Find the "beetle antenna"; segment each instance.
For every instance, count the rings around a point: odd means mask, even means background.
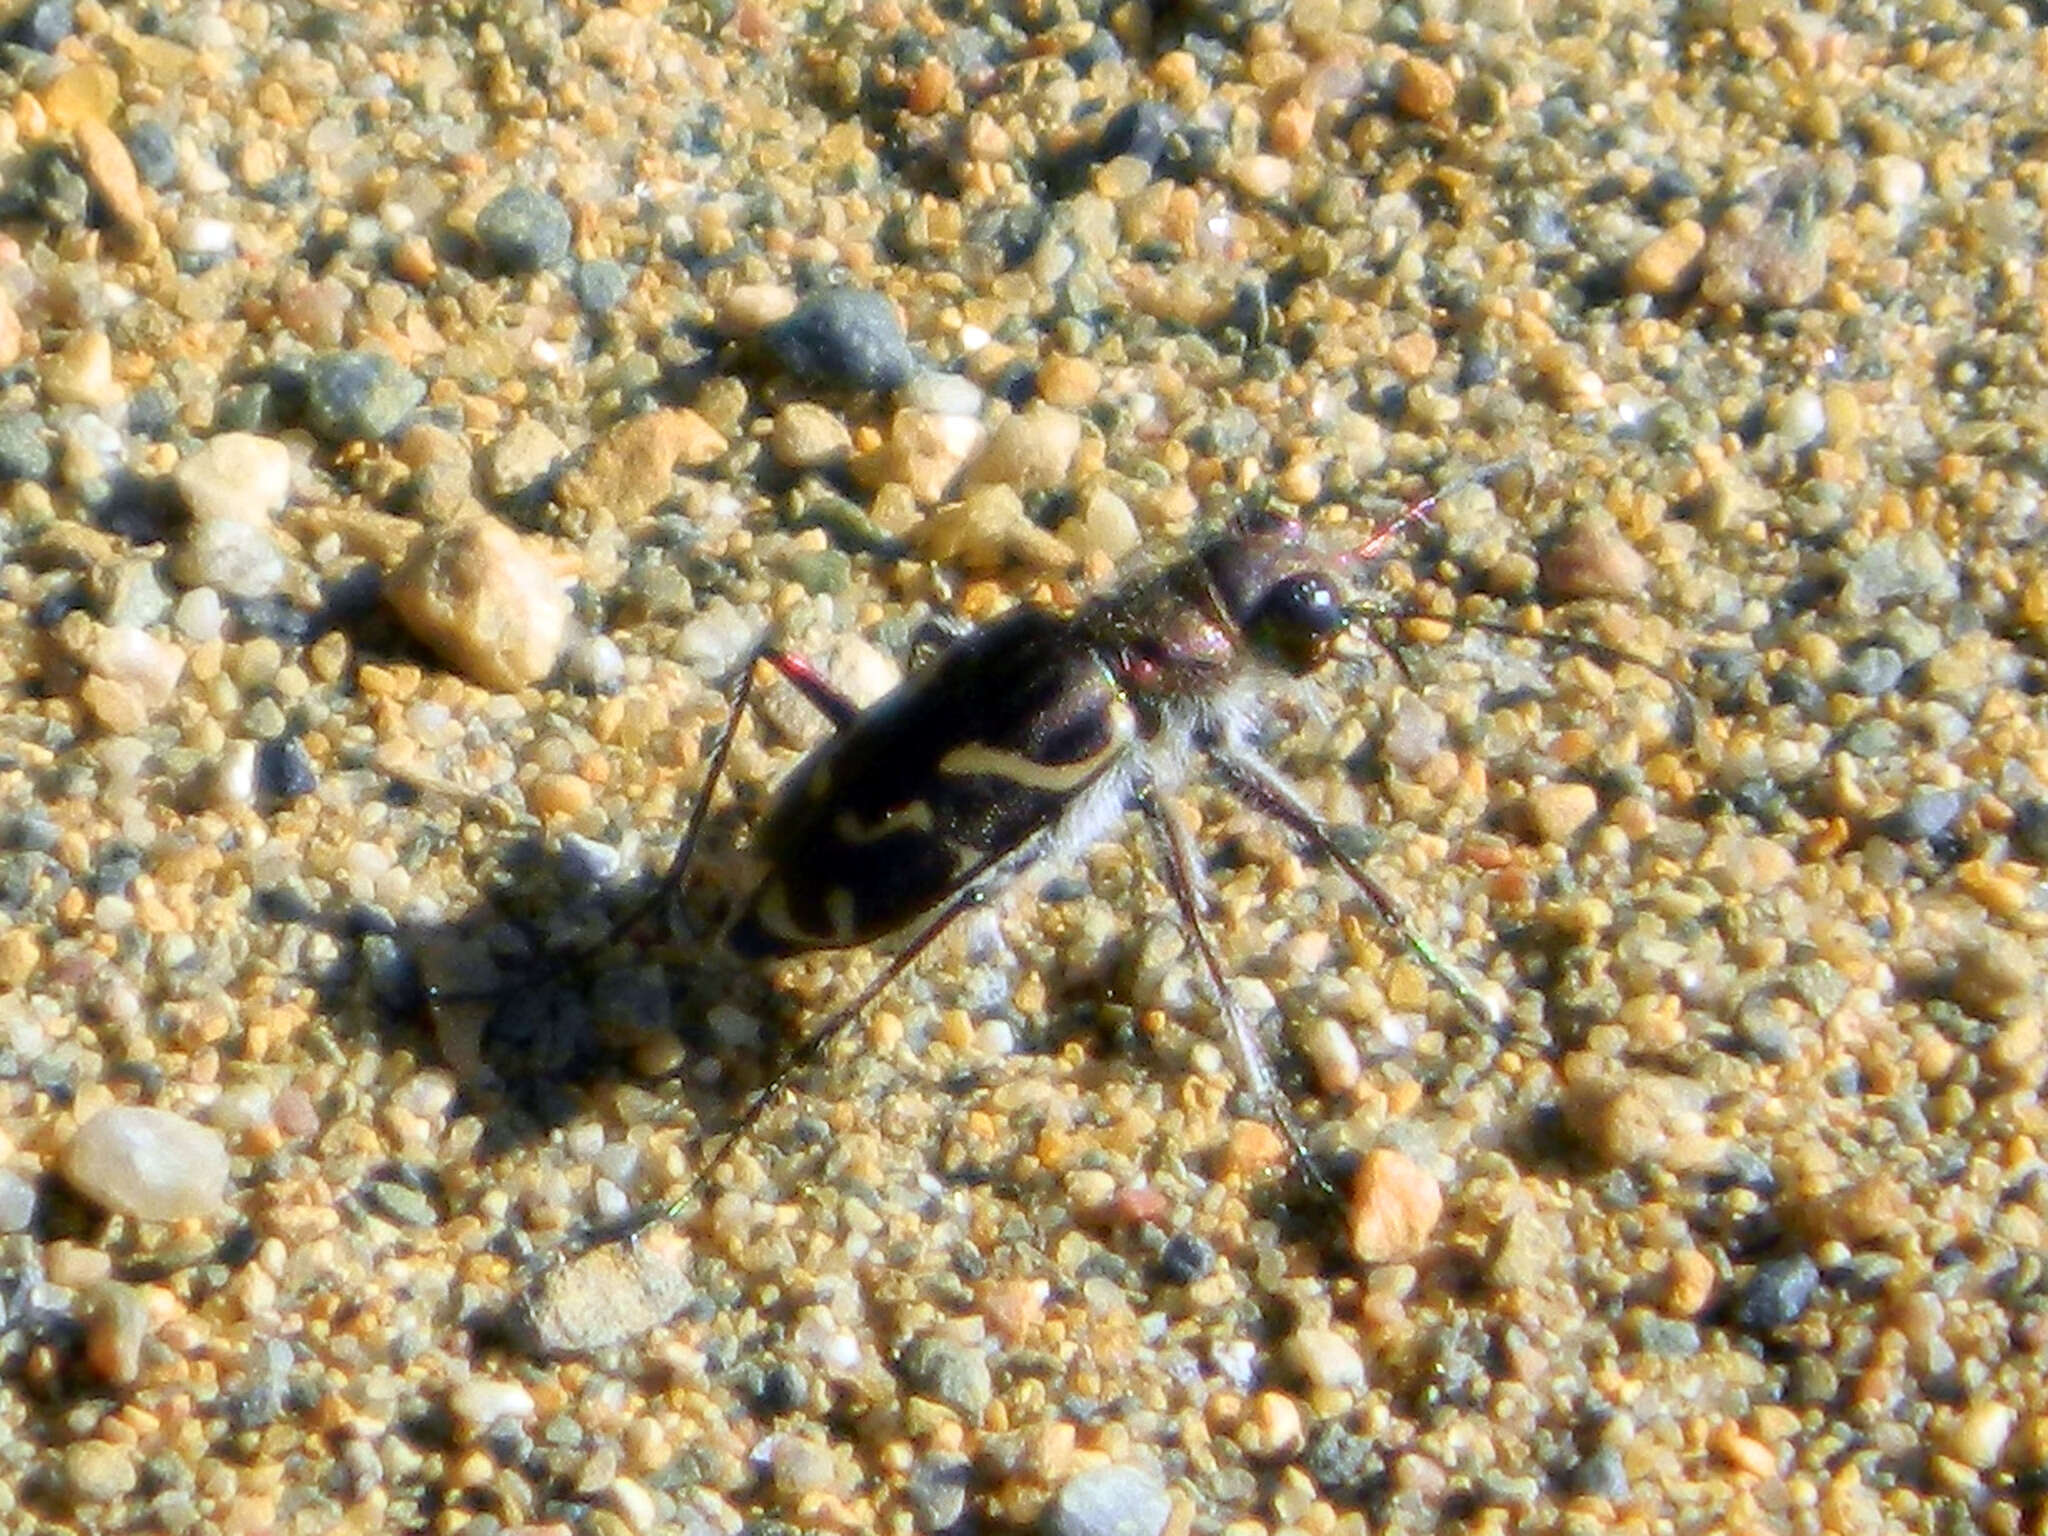
[[[1390,520],[1373,531],[1361,544],[1337,557],[1346,564],[1362,562],[1376,557],[1404,535],[1408,529],[1433,518],[1437,509],[1445,500],[1475,486],[1489,485],[1510,472],[1528,467],[1526,456],[1513,456],[1484,465],[1446,483],[1406,505]]]

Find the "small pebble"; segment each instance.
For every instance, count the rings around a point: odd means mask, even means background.
[[[510,273],[529,273],[554,269],[569,257],[574,230],[568,212],[557,199],[531,186],[514,185],[494,196],[477,214],[474,236],[480,249],[497,269]]]
[[[1405,116],[1421,120],[1438,118],[1448,113],[1455,100],[1456,84],[1449,71],[1429,59],[1414,54],[1402,58],[1396,66],[1394,77],[1395,105]]]
[[[1082,441],[1082,421],[1069,413],[1040,404],[1014,414],[1000,424],[965,473],[963,485],[1003,484],[1025,492],[1056,489],[1064,484]]]
[[[573,609],[564,561],[492,517],[474,515],[421,533],[399,567],[386,579],[384,596],[414,636],[461,673],[488,689],[515,690],[548,677],[559,660]]]
[[[159,120],[151,118],[131,123],[126,135],[126,147],[137,174],[144,185],[154,190],[162,190],[172,182],[178,171],[178,151],[176,141],[169,129]]]
[[[525,1296],[525,1319],[533,1343],[544,1356],[571,1356],[585,1354],[646,1335],[672,1319],[694,1296],[685,1242],[671,1227],[646,1232],[636,1244],[599,1246],[545,1271]]]
[[[1921,163],[1902,155],[1880,155],[1870,162],[1868,169],[1872,195],[1879,205],[1894,212],[1907,210],[1917,203],[1924,193],[1926,184],[1926,169]]]
[[[88,660],[89,671],[80,688],[82,699],[104,727],[120,734],[141,729],[151,715],[165,707],[174,695],[187,663],[184,649],[141,628],[109,626],[99,632]]]
[[[2011,1018],[2030,1006],[2039,1006],[2038,972],[2031,953],[2018,938],[1996,933],[1959,948],[1947,989],[1956,1003],[1973,1017],[1993,1023]]]
[[[194,525],[179,544],[172,560],[172,573],[187,588],[209,588],[233,598],[259,598],[273,595],[284,585],[290,567],[268,526],[235,518],[213,518]]]
[[[114,1446],[102,1440],[91,1439],[74,1442],[64,1452],[62,1462],[66,1491],[75,1504],[103,1504],[126,1498],[138,1485],[141,1464],[133,1449]]]
[[[457,1385],[450,1394],[448,1406],[457,1428],[458,1438],[473,1442],[502,1422],[525,1422],[535,1415],[537,1407],[533,1394],[525,1387],[515,1382],[473,1377]]]
[[[110,1280],[97,1286],[87,1301],[86,1357],[95,1374],[110,1385],[125,1386],[135,1381],[140,1372],[142,1346],[149,1335],[149,1312],[145,1296],[134,1286]]]
[[[105,1209],[147,1220],[164,1221],[212,1215],[224,1205],[229,1169],[227,1151],[217,1132],[170,1112],[150,1107],[117,1106],[104,1109],[76,1130],[59,1157],[62,1174],[83,1198]]]
[[[903,484],[919,504],[930,506],[946,500],[967,464],[974,458],[983,440],[984,430],[976,419],[906,407],[894,413],[888,441],[874,453],[854,464],[855,477],[866,485]]]
[[[1612,1446],[1601,1446],[1581,1460],[1572,1470],[1571,1482],[1574,1489],[1583,1495],[1618,1502],[1628,1497],[1629,1485],[1624,1461],[1620,1452]]]
[[[711,463],[727,450],[727,439],[694,410],[684,408],[649,412],[614,424],[591,447],[584,460],[564,475],[559,493],[562,503],[629,527],[674,495],[673,477],[678,467],[701,467]]]
[[[1624,277],[1630,291],[1662,297],[1681,292],[1697,283],[1700,267],[1700,259],[1706,243],[1706,232],[1697,220],[1686,218],[1653,237],[1631,258]]]
[[[1443,1197],[1437,1181],[1422,1167],[1400,1152],[1380,1147],[1365,1155],[1352,1185],[1348,1222],[1351,1251],[1364,1264],[1382,1264],[1413,1258],[1423,1251],[1442,1213]]]
[[[26,0],[25,4],[12,8],[6,38],[22,47],[52,54],[76,29],[76,0]]]
[[[11,298],[4,289],[0,289],[0,368],[11,368],[20,358],[24,349],[25,335],[19,314]]]
[[[1559,845],[1567,844],[1593,817],[1599,809],[1598,794],[1592,786],[1573,782],[1532,785],[1522,803],[1523,818],[1529,834],[1538,842]]]
[[[767,328],[763,340],[783,368],[803,383],[817,388],[889,391],[910,380],[918,366],[893,305],[881,294],[843,286],[828,290],[803,302],[789,317]]]
[[[145,628],[163,622],[171,612],[171,598],[157,577],[155,562],[145,558],[124,560],[100,574],[103,582],[100,615],[112,627]]]
[[[20,1173],[10,1169],[0,1169],[0,1234],[26,1231],[34,1219],[37,1206],[37,1189],[35,1183]],[[7,956],[0,953],[0,985],[17,988],[25,985],[33,973],[33,964],[24,971]],[[0,945],[7,945],[13,938],[0,939]]]
[[[618,644],[608,636],[589,632],[581,632],[570,641],[563,658],[564,679],[572,686],[591,695],[604,696],[618,692],[626,683],[627,670],[624,656]]]
[[[80,122],[73,131],[74,144],[84,174],[106,216],[129,234],[154,233],[139,174],[127,147],[111,128],[98,119]]]
[[[1172,1235],[1161,1247],[1158,1263],[1160,1278],[1170,1285],[1191,1285],[1212,1271],[1215,1261],[1214,1250],[1198,1236],[1192,1233],[1180,1232]]]
[[[916,1394],[949,1407],[971,1422],[978,1422],[993,1396],[993,1382],[986,1354],[979,1347],[937,1335],[925,1335],[910,1341],[899,1363],[906,1385]]]
[[[0,412],[0,483],[15,481],[41,482],[48,479],[55,465],[47,427],[41,415],[25,411]]]
[[[318,776],[312,761],[301,741],[295,736],[283,736],[262,743],[257,752],[256,776],[258,793],[273,803],[286,802],[311,794],[318,786]]]
[[[1350,1335],[1328,1327],[1297,1328],[1290,1336],[1284,1350],[1285,1360],[1310,1388],[1317,1391],[1360,1392],[1368,1383],[1364,1358]]]
[[[1696,1248],[1682,1248],[1673,1255],[1666,1269],[1663,1307],[1672,1317],[1689,1318],[1700,1314],[1713,1294],[1717,1279],[1713,1261]]]
[[[542,484],[554,471],[567,451],[561,439],[546,425],[530,417],[523,418],[483,450],[478,461],[483,488],[491,497],[503,499],[524,495]]]
[[[314,360],[306,379],[306,423],[325,442],[337,446],[355,440],[379,441],[393,434],[425,396],[426,384],[383,352],[351,351],[324,355]]]
[[[1760,1263],[1735,1305],[1735,1320],[1745,1331],[1755,1334],[1771,1333],[1791,1326],[1805,1313],[1819,1286],[1819,1272],[1812,1258],[1803,1253]]]
[[[1035,523],[1025,512],[1021,498],[1007,486],[984,486],[927,519],[919,531],[919,544],[930,560],[954,563],[970,571],[995,571],[1013,562],[1048,570],[1066,570],[1075,560],[1071,546]]]
[[[1087,358],[1057,354],[1045,360],[1039,368],[1036,381],[1039,395],[1048,405],[1069,410],[1083,409],[1096,399],[1102,388],[1101,368]]]
[[[104,331],[93,329],[75,333],[44,365],[41,373],[44,395],[51,403],[103,408],[120,402],[126,394],[113,375],[111,345]]]
[[[628,271],[617,262],[599,259],[579,263],[571,279],[571,289],[577,302],[586,313],[600,317],[609,316],[627,301],[631,286],[631,277]]]
[[[1982,1401],[1968,1406],[1955,1413],[1938,1437],[1946,1453],[1979,1473],[1989,1471],[2000,1463],[2018,1418],[2016,1411],[2008,1402]]]
[[[173,473],[173,484],[188,513],[197,521],[224,520],[266,527],[289,503],[292,487],[292,465],[288,447],[279,440],[241,432],[227,432],[214,436],[182,460]]]
[[[1325,1094],[1340,1095],[1350,1093],[1363,1078],[1363,1065],[1356,1040],[1351,1031],[1338,1019],[1328,1014],[1319,1014],[1306,1026],[1301,1047],[1314,1067],[1318,1085]]]
[[[1085,1467],[1068,1478],[1045,1510],[1044,1525],[1048,1536],[1161,1536],[1173,1507],[1161,1479],[1149,1468],[1118,1464]]]
[[[715,322],[720,333],[735,338],[755,335],[788,318],[796,311],[798,301],[795,291],[782,284],[739,284],[730,290],[718,307]]]
[[[973,380],[951,371],[926,369],[919,372],[896,392],[895,402],[899,407],[919,409],[945,415],[979,418],[987,404],[987,395]]]
[[[1252,1399],[1238,1437],[1239,1443],[1248,1455],[1266,1461],[1292,1455],[1301,1448],[1304,1438],[1303,1420],[1299,1404],[1287,1393],[1267,1389],[1256,1394]]]
[[[782,1434],[774,1437],[767,1448],[770,1478],[778,1495],[788,1504],[797,1504],[807,1496],[822,1493],[832,1487],[836,1473],[835,1459],[829,1444],[805,1434]]]
[[[1487,1278],[1497,1289],[1508,1290],[1541,1286],[1557,1273],[1565,1244],[1554,1220],[1535,1210],[1512,1211],[1494,1230],[1489,1239]]]
[[[778,462],[791,469],[821,468],[844,462],[851,450],[851,432],[839,416],[824,407],[811,402],[798,401],[785,405],[776,414],[770,436],[770,448]]]
[[[1640,597],[1649,584],[1650,565],[1614,527],[1603,518],[1583,518],[1574,523],[1565,538],[1545,552],[1541,564],[1542,577],[1549,592],[1560,601],[1590,598],[1632,599]]]

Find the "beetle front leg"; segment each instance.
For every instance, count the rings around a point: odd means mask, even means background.
[[[1213,744],[1210,754],[1228,786],[1249,805],[1281,822],[1337,867],[1365,895],[1379,917],[1478,1023],[1496,1032],[1504,1025],[1504,1009],[1498,1000],[1485,994],[1462,970],[1414,927],[1401,901],[1355,858],[1340,848],[1316,814],[1285,779],[1243,745],[1226,741]]]
[[[1305,1135],[1277,1086],[1269,1059],[1254,1027],[1238,1007],[1202,917],[1197,855],[1187,832],[1159,801],[1149,785],[1138,792],[1138,805],[1162,845],[1168,886],[1199,956],[1208,985],[1223,1020],[1239,1079],[1258,1099],[1281,1130],[1303,1172],[1324,1193],[1334,1192],[1306,1144]]]

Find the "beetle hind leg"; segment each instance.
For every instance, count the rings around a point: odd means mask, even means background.
[[[1163,847],[1168,886],[1199,957],[1204,975],[1222,1019],[1240,1081],[1255,1095],[1284,1136],[1301,1171],[1320,1192],[1334,1196],[1334,1190],[1306,1142],[1306,1135],[1278,1087],[1269,1057],[1253,1025],[1239,1009],[1202,916],[1196,852],[1186,831],[1147,787],[1137,794],[1138,806]]]

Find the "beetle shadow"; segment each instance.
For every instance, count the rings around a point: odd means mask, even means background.
[[[335,1029],[448,1068],[458,1080],[458,1111],[479,1116],[487,1126],[483,1155],[532,1142],[593,1113],[592,1100],[622,1085],[673,1095],[706,1125],[729,1119],[763,1073],[763,1042],[788,1038],[789,1008],[755,967],[729,954],[720,941],[720,897],[692,881],[680,892],[661,892],[662,870],[600,886],[585,863],[529,837],[499,849],[494,873],[474,905],[442,921],[406,924],[351,913],[334,924],[343,952],[319,979],[320,995]],[[707,842],[736,832],[715,815],[706,829]],[[621,920],[638,913],[629,930],[614,932]]]

